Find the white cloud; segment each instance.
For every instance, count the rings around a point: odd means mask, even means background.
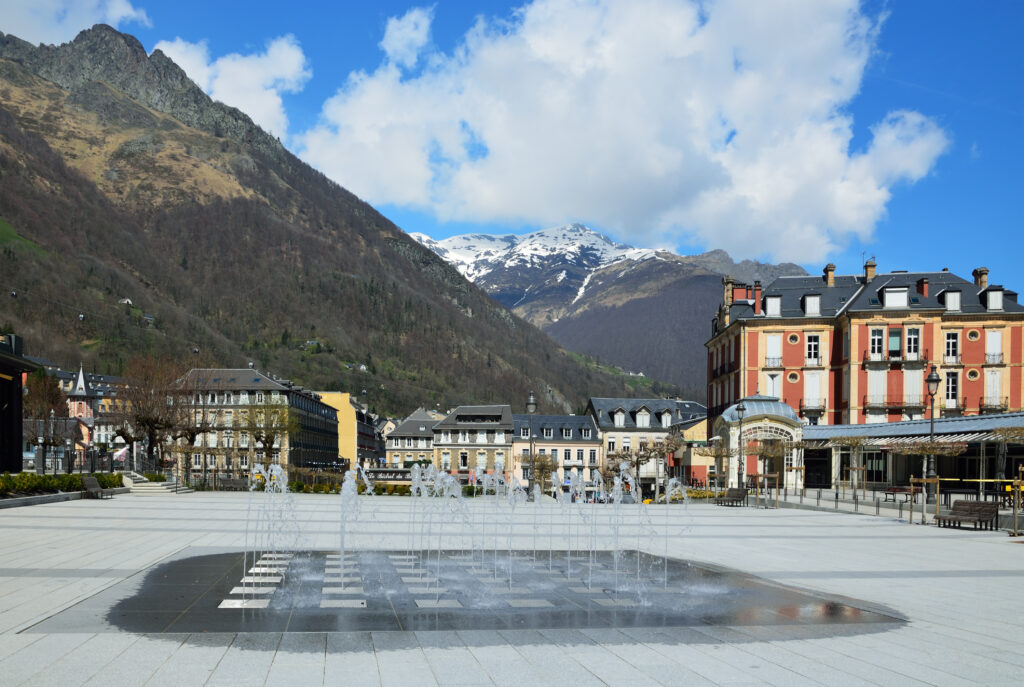
[[[144,9],[134,7],[128,0],[0,0],[0,16],[2,20],[2,30],[32,43],[60,44],[73,39],[77,33],[97,23],[105,23],[120,29],[122,25],[134,23],[149,27],[152,23]]]
[[[429,31],[433,16],[433,8],[412,8],[401,18],[392,17],[388,19],[383,40],[379,44],[389,59],[396,64],[408,68],[414,66],[421,50],[425,47],[429,39]]]
[[[287,35],[270,40],[264,52],[246,55],[230,54],[211,60],[206,42],[192,43],[176,37],[173,41],[161,41],[155,46],[178,64],[190,78],[213,98],[243,111],[268,132],[283,138],[288,134],[288,120],[280,94],[300,91],[311,76],[305,56],[295,36]]]
[[[947,136],[933,121],[916,112],[894,112],[872,128],[873,138],[864,151],[851,150],[853,121],[844,110],[856,96],[882,20],[862,14],[858,0],[794,0],[785,4],[728,0],[711,3],[682,0],[536,0],[505,20],[478,19],[452,54],[424,53],[432,14],[389,20],[381,46],[386,54],[376,71],[352,73],[337,94],[325,103],[320,124],[297,138],[303,158],[367,200],[426,210],[445,220],[549,224],[579,219],[640,243],[700,241],[746,256],[758,255],[815,262],[854,237],[869,239],[888,202],[893,184],[919,180],[948,146]],[[427,66],[413,77],[401,71],[419,59]]]

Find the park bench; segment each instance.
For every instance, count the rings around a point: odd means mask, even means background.
[[[88,475],[83,475],[81,479],[85,492],[87,498],[97,498],[101,499],[105,497],[110,498],[113,496],[112,490],[102,488],[95,477]]]
[[[741,506],[745,504],[747,495],[747,489],[743,488],[728,488],[724,496],[715,498],[715,505],[736,506]]]
[[[993,502],[960,500],[955,500],[949,512],[943,515],[937,515],[934,520],[939,527],[959,527],[964,523],[972,523],[977,530],[980,524],[982,529],[994,529],[998,514],[998,504]]]
[[[900,495],[904,496],[904,503],[909,502],[912,498],[916,501],[916,496],[920,491],[920,489],[916,487],[902,486],[887,488],[884,492],[884,501],[892,500],[896,504],[896,497]]]
[[[218,487],[220,490],[241,491],[247,490],[246,480],[239,478],[222,478],[218,480]]]

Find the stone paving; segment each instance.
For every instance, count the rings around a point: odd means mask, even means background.
[[[908,524],[893,517],[790,509],[721,508],[703,504],[650,508],[651,521],[638,539],[648,553],[730,568],[827,598],[847,598],[851,606],[890,613],[906,620],[876,631],[782,632],[771,624],[727,624],[650,627],[410,631],[134,633],[111,626],[80,629],[61,624],[69,613],[107,602],[162,564],[193,551],[241,551],[246,542],[247,494],[200,493],[141,498],[125,494],[106,501],[74,501],[0,511],[0,685],[420,685],[576,684],[797,685],[1019,685],[1024,674],[1024,616],[1017,607],[1024,579],[1024,545],[1002,532],[958,531]],[[407,498],[377,498],[347,533],[348,550],[401,550],[418,544],[408,522],[425,523]],[[298,495],[294,514],[306,548],[323,551],[338,550],[338,496]],[[523,507],[491,525],[494,530],[473,534],[493,548],[505,546],[510,535],[515,549],[545,548],[544,535],[552,526]],[[453,550],[466,546],[453,527],[443,546]],[[607,542],[610,524],[598,520],[594,531]]]

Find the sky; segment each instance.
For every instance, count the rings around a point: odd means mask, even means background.
[[[636,247],[666,248],[687,255],[721,247],[736,258],[796,262],[814,274],[833,261],[841,274],[859,273],[865,258],[875,257],[880,271],[949,269],[968,278],[973,267],[988,266],[991,282],[1024,290],[1017,266],[1024,239],[1024,46],[1024,3],[1013,0],[777,0],[535,0],[531,2],[278,2],[216,3],[187,0],[0,0],[0,30],[35,42],[62,43],[93,23],[104,22],[138,37],[147,50],[161,49],[213,98],[240,108],[308,163],[375,206],[404,230],[440,238],[461,233],[521,233],[577,221]]]

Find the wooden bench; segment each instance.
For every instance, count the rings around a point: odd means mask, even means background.
[[[908,502],[913,498],[916,503],[916,495],[920,492],[920,488],[914,487],[889,487],[884,492],[884,501],[889,501],[891,496],[892,502],[896,503],[896,498],[899,494],[904,496],[904,503]]]
[[[977,530],[980,524],[981,529],[994,529],[998,515],[998,504],[993,502],[960,500],[955,500],[949,512],[943,515],[937,515],[934,520],[939,527],[959,527],[964,523],[972,523]]]
[[[90,475],[83,475],[81,478],[84,489],[87,498],[112,498],[113,495],[112,490],[105,489],[100,486],[96,478]]]
[[[715,505],[736,506],[740,506],[745,505],[747,496],[747,489],[743,488],[728,488],[724,496],[715,498]]]
[[[243,491],[248,489],[245,479],[239,478],[222,478],[218,480],[218,489],[223,490],[234,490]]]

